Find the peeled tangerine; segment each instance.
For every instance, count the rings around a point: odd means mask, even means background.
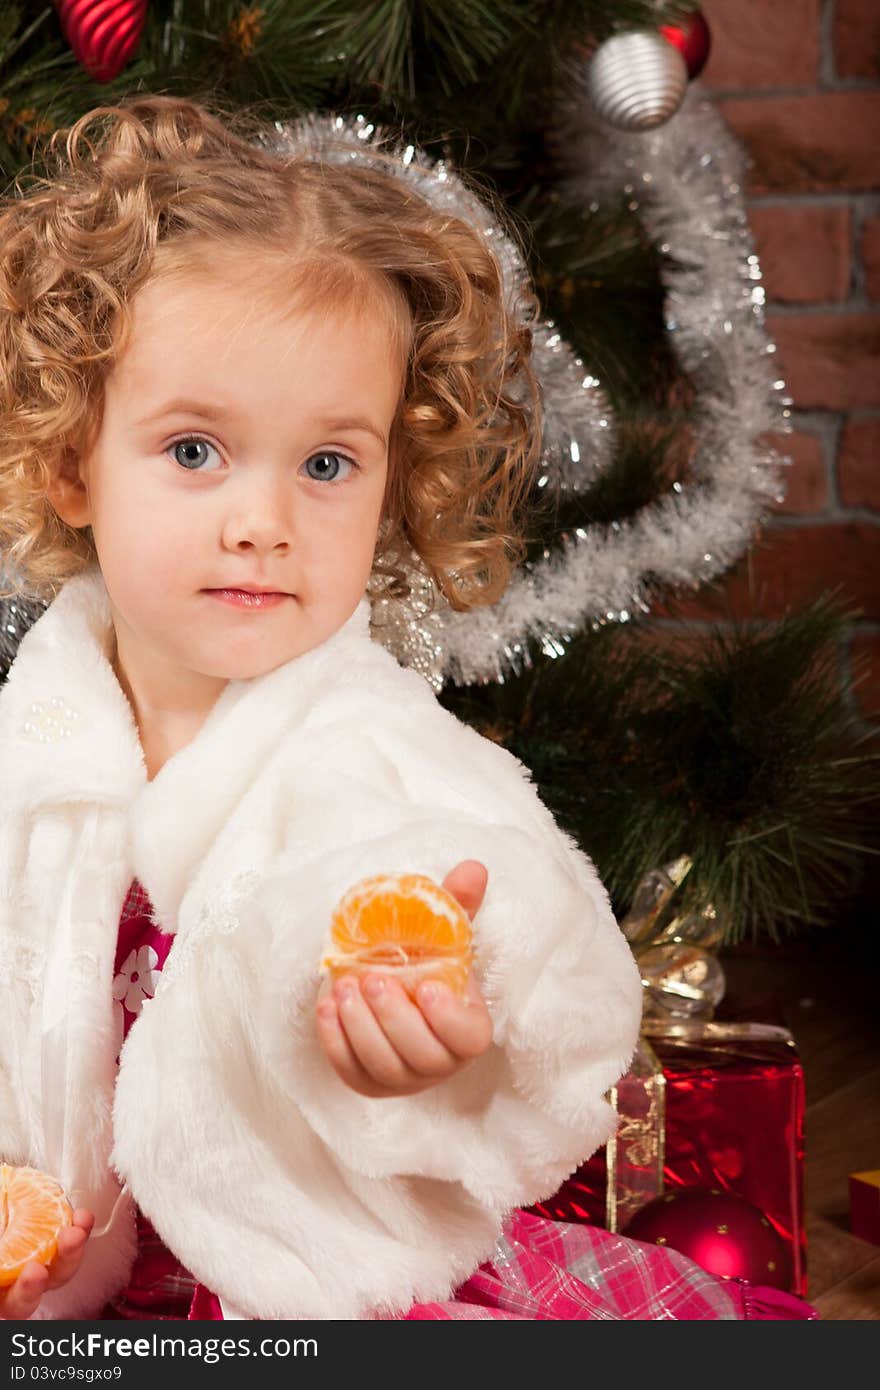
[[[320,962],[334,980],[345,973],[364,974],[373,969],[394,976],[411,997],[422,979],[440,980],[458,995],[464,995],[471,962],[471,925],[466,912],[450,893],[423,874],[381,874],[362,880],[347,891],[334,910],[330,928],[331,948]]]
[[[55,1256],[60,1230],[72,1224],[73,1212],[62,1188],[53,1178],[33,1168],[0,1164],[0,1287],[12,1285],[28,1261],[35,1260],[47,1266]]]

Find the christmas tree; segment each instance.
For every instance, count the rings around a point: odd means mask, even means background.
[[[763,326],[761,274],[741,205],[741,151],[696,86],[706,35],[693,4],[606,0],[346,4],[344,0],[272,0],[253,6],[226,0],[132,0],[108,17],[90,0],[60,0],[55,9],[28,2],[6,5],[0,18],[0,159],[7,184],[41,161],[48,137],[89,109],[139,91],[181,94],[209,103],[254,106],[267,121],[289,122],[313,113],[339,118],[353,141],[384,138],[482,194],[500,210],[511,274],[526,265],[542,302],[534,343],[548,410],[543,472],[529,502],[527,557],[507,595],[468,621],[448,609],[422,615],[423,666],[448,708],[512,750],[531,770],[544,800],[596,862],[621,917],[635,906],[640,943],[651,945],[651,921],[697,922],[710,944],[820,925],[855,892],[871,843],[876,744],[854,724],[841,690],[833,649],[851,614],[834,594],[773,624],[723,623],[707,639],[663,643],[650,624],[658,609],[674,614],[677,595],[717,581],[757,538],[763,517],[783,486],[784,465],[764,443],[768,431],[784,429],[789,405]],[[5,611],[6,659],[35,611],[19,599]]]

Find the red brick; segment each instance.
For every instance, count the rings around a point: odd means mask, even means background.
[[[688,619],[780,617],[788,611],[800,611],[827,590],[838,590],[842,600],[860,609],[863,618],[880,618],[880,564],[876,563],[880,539],[880,526],[866,521],[768,529],[735,568],[714,587],[705,586],[691,597],[685,590],[665,607],[657,607],[657,615]]]
[[[843,431],[838,452],[837,470],[839,495],[844,505],[851,507],[863,507],[880,511],[880,419],[849,421]]]
[[[777,510],[786,514],[815,514],[824,511],[828,500],[827,478],[821,441],[814,435],[795,431],[788,435],[767,435],[767,442],[781,456],[790,458],[791,462],[783,471],[786,494],[784,501],[777,505]]]
[[[702,9],[711,31],[712,43],[709,60],[701,77],[703,84],[718,89],[748,89],[809,85],[818,78],[821,0],[787,0],[784,5],[768,4],[768,0],[704,0]]]
[[[834,59],[837,76],[843,78],[880,78],[880,11],[875,0],[837,0],[834,13],[833,40]]]
[[[860,249],[864,268],[867,293],[871,300],[880,300],[880,215],[866,219],[863,227]]]
[[[880,311],[860,313],[815,313],[788,316],[768,315],[768,331],[777,344],[780,372],[798,409],[848,410],[862,408],[880,408]]]
[[[856,700],[864,717],[870,720],[880,721],[880,634],[868,633],[860,633],[856,631],[853,635],[851,645],[851,666],[853,678],[853,686]]]
[[[852,218],[848,207],[780,206],[752,207],[749,212],[749,220],[761,264],[767,296],[770,301],[805,304],[841,300],[848,296],[851,273]]]
[[[717,107],[746,146],[755,166],[749,172],[750,193],[850,191],[871,190],[877,186],[878,170],[876,130],[880,129],[880,91],[823,92],[789,97],[718,98]]]

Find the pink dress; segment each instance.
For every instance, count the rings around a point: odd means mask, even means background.
[[[586,1224],[555,1222],[519,1209],[508,1217],[492,1258],[479,1266],[449,1300],[414,1305],[398,1318],[409,1320],[485,1319],[520,1320],[675,1320],[800,1319],[817,1317],[815,1310],[798,1298],[773,1289],[751,1286],[744,1281],[719,1279],[674,1250],[632,1240]],[[138,1252],[128,1286],[105,1306],[103,1319],[178,1320],[223,1320],[219,1298],[194,1278],[167,1249],[142,1213],[137,1212]],[[113,995],[118,1011],[119,1047],[138,1016],[145,997],[151,997],[174,938],[157,930],[147,894],[135,879],[129,890],[120,917]]]

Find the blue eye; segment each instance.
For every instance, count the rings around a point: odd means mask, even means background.
[[[316,464],[314,471],[309,471],[309,475],[313,480],[334,482],[339,480],[339,464],[347,465],[351,469],[356,469],[357,465],[345,455],[331,451],[317,453],[309,458],[306,462],[306,470],[311,470],[311,465]]]
[[[215,467],[205,467],[207,451],[212,451],[217,454],[216,448],[206,440],[196,437],[182,439],[169,446],[169,450],[173,450],[174,460],[188,471],[214,471]]]

